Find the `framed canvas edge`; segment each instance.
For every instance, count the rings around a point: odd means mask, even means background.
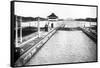
[[[35,65],[27,65],[25,66],[24,67],[37,66],[42,66],[55,65],[69,64],[76,64],[87,63],[91,63],[98,62],[98,5],[88,5],[78,4],[74,4],[60,3],[47,2],[43,2],[31,1],[10,1],[10,65],[11,67],[15,67],[14,64],[14,51],[13,53],[14,49],[14,43],[13,45],[14,39],[14,23],[13,25],[14,19],[14,11],[15,13],[14,8],[14,3],[16,2],[29,3],[33,3],[46,4],[60,5],[67,5],[74,6],[78,6],[91,7],[96,7],[96,11],[97,23],[97,41],[96,44],[97,42],[96,46],[97,44],[96,49],[96,59],[97,57],[96,61],[82,62],[77,62],[73,63],[75,62],[69,63],[63,63],[49,64]],[[17,67],[23,67],[23,66],[16,66]]]

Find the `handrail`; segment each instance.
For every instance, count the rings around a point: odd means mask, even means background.
[[[28,62],[29,58],[30,57],[35,53],[32,54],[31,52],[33,51],[31,50],[35,51],[32,49],[35,49],[36,51],[37,47],[40,47],[54,34],[54,32],[52,31],[57,30],[57,28],[55,28],[53,29],[45,36],[37,43],[29,49],[23,54],[22,54],[18,60],[17,60],[15,64],[16,64],[20,66],[26,63],[27,60]],[[53,32],[53,34],[50,35],[50,33],[52,33]],[[23,60],[27,59],[26,60],[26,61]],[[47,36],[51,36],[49,37]],[[43,41],[44,39],[44,43]],[[28,56],[28,60],[27,58]],[[41,45],[41,43],[42,43],[42,44]],[[38,46],[38,45],[39,45],[40,46]],[[21,60],[22,60],[22,61],[21,62]]]

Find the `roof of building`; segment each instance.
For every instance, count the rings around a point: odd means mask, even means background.
[[[47,17],[50,19],[57,19],[59,17],[57,16],[53,13]]]

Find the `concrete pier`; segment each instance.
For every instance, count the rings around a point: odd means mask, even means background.
[[[96,42],[94,42],[85,34],[80,30],[76,31],[57,31],[50,39],[39,51],[35,56],[31,58],[31,59],[27,64],[26,62],[26,66],[29,65],[38,65],[51,64],[64,63],[68,63],[81,62],[85,62],[96,61],[96,47],[97,47],[95,43]]]

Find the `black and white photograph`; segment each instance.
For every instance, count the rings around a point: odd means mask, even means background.
[[[73,4],[55,3],[44,2],[20,1],[11,1],[11,66],[16,67],[38,66],[45,65],[54,65],[65,64],[82,63],[97,62],[98,60],[97,49],[98,33],[97,26],[98,28],[98,23],[97,18],[98,20],[98,16],[97,9],[98,11],[98,6],[94,5],[87,5]]]

